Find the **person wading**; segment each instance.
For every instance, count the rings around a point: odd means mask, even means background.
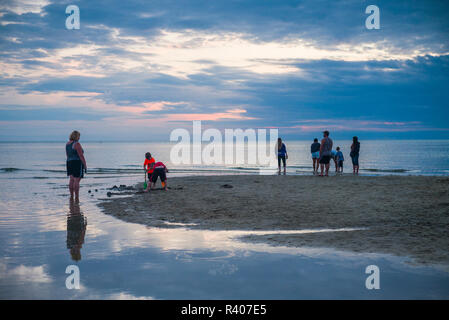
[[[67,160],[66,162],[67,174],[70,178],[69,183],[69,189],[71,198],[72,200],[75,194],[75,200],[79,200],[79,196],[80,180],[84,177],[84,173],[87,172],[87,166],[86,161],[83,154],[84,154],[83,148],[79,142],[80,136],[80,132],[76,131],[73,131],[70,136],[68,141],[66,145],[66,152]]]

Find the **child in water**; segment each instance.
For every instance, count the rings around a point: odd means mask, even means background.
[[[337,173],[343,173],[343,164],[344,158],[343,154],[340,150],[340,147],[337,147],[336,150],[337,151],[335,157],[335,158],[337,165]]]

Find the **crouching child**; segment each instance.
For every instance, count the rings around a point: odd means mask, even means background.
[[[159,177],[161,181],[162,186],[165,191],[167,191],[167,180],[166,173],[168,173],[168,170],[164,163],[160,162],[156,162],[155,164],[154,162],[154,170],[151,179],[151,189],[154,189],[158,178]]]

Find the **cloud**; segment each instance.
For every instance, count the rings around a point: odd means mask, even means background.
[[[448,127],[447,91],[449,64],[448,20],[446,14],[449,5],[440,1],[415,2],[403,1],[380,1],[381,29],[368,31],[364,26],[366,1],[264,1],[252,0],[230,1],[180,0],[130,1],[76,1],[81,11],[81,30],[66,30],[64,26],[66,2],[33,1],[3,1],[0,10],[0,119],[16,134],[9,133],[3,128],[1,137],[22,136],[20,124],[42,129],[44,121],[55,129],[60,131],[65,121],[77,121],[88,130],[91,124],[100,135],[110,128],[119,127],[125,129],[124,124],[136,126],[130,132],[141,132],[151,126],[157,127],[159,132],[169,130],[173,124],[194,120],[212,121],[216,126],[276,126],[288,130],[297,119],[333,119],[344,122],[348,119],[374,121],[365,125],[373,131],[381,125],[373,122],[420,122],[421,126],[409,125],[408,129],[418,131],[424,128],[439,130]],[[245,112],[232,112],[235,108]]]
[[[16,278],[19,282],[34,283],[49,283],[53,281],[50,275],[47,274],[45,270],[46,266],[45,265],[37,266],[29,266],[21,265],[14,267],[8,266],[5,262],[0,262],[0,278],[4,279],[9,278]]]
[[[149,296],[136,296],[132,294],[125,292],[121,292],[117,293],[109,294],[108,299],[115,300],[153,300],[156,298]]]
[[[243,115],[248,111],[241,109],[231,109],[224,112],[200,114],[195,113],[189,114],[174,114],[166,115],[166,117],[162,119],[163,121],[178,122],[182,122],[198,120],[207,121],[218,121],[226,119],[229,120],[254,120],[258,118],[256,118]]]
[[[51,2],[48,0],[4,0],[0,6],[0,10],[10,11],[16,14],[20,15],[28,13],[41,14],[43,13],[43,8]]]
[[[139,114],[151,113],[155,111],[164,111],[173,110],[175,106],[178,106],[187,104],[189,103],[183,102],[178,102],[160,101],[157,101],[153,102],[145,102],[140,105],[142,106],[132,107],[128,107],[128,106],[120,108],[121,110],[132,113]]]
[[[438,128],[425,126],[419,121],[398,122],[365,120],[343,119],[313,119],[311,120],[302,120],[297,122],[299,123],[288,127],[283,127],[283,129],[295,129],[305,132],[321,132],[325,130],[342,132],[352,132],[356,131],[361,132],[399,132],[422,131],[449,131],[449,128]]]

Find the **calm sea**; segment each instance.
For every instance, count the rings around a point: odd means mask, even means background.
[[[253,299],[360,298],[364,299],[393,298],[449,298],[449,274],[432,267],[419,267],[406,264],[407,259],[378,254],[359,254],[323,249],[275,247],[263,244],[241,243],[235,236],[247,234],[240,232],[189,230],[183,227],[162,229],[127,223],[105,214],[98,209],[97,203],[105,197],[109,187],[122,184],[128,185],[143,181],[142,165],[145,152],[150,151],[156,159],[165,162],[171,170],[170,176],[225,174],[258,174],[258,167],[241,165],[215,166],[175,166],[170,163],[170,143],[101,143],[85,142],[84,146],[89,172],[81,184],[81,201],[79,206],[71,206],[68,197],[64,143],[0,143],[0,298],[51,299],[120,299],[124,298],[177,299],[187,298],[200,299]],[[361,173],[373,175],[397,174],[402,175],[449,175],[449,141],[362,141],[360,159]],[[286,141],[289,157],[287,174],[311,174],[310,141]],[[366,290],[365,285],[365,266],[377,264],[381,271],[381,290]],[[66,269],[70,265],[79,266],[81,289],[66,289]],[[345,167],[347,173],[351,170],[349,151],[350,141],[335,141],[343,150],[346,160]]]

